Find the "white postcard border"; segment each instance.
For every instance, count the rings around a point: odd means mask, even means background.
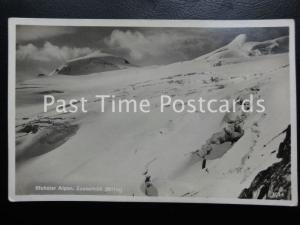
[[[100,201],[123,202],[156,202],[201,203],[241,204],[258,205],[271,205],[294,206],[298,205],[297,153],[297,134],[296,89],[295,49],[295,27],[294,20],[290,19],[258,20],[163,20],[123,19],[65,19],[9,18],[8,25],[9,36],[8,57],[9,61],[8,74],[8,145],[9,149],[8,160],[9,164],[8,175],[9,181],[8,196],[9,200],[14,202],[19,201]],[[97,195],[16,195],[15,192],[15,98],[16,72],[16,26],[18,25],[64,26],[84,26],[123,27],[203,27],[219,28],[260,27],[289,27],[289,59],[290,67],[291,125],[291,170],[292,200],[267,200],[228,198],[170,197],[125,196]]]

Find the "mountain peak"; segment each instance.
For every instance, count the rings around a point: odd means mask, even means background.
[[[234,40],[230,42],[228,46],[233,47],[239,47],[244,46],[242,45],[246,42],[247,38],[247,35],[245,34],[241,34],[239,35],[233,39]]]
[[[253,41],[247,42],[247,34],[240,34],[233,39],[230,43],[224,46],[209,53],[196,58],[196,60],[204,60],[211,63],[213,65],[219,65],[225,62],[219,62],[221,61],[225,61],[228,59],[238,59],[251,57],[256,56],[268,55],[273,54],[284,53],[288,52],[289,48],[289,37],[285,36],[269,40],[263,41]]]
[[[87,55],[69,60],[58,68],[53,71],[50,75],[58,74],[67,75],[86,75],[94,73],[98,73],[108,71],[114,70],[125,69],[133,66],[129,61],[124,58],[109,54],[101,52],[102,51],[96,51]]]

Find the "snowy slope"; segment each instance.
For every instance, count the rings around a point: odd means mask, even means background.
[[[52,76],[28,81],[17,87],[17,159],[16,182],[18,194],[35,193],[32,185],[41,184],[75,185],[88,186],[98,185],[103,186],[113,186],[122,189],[122,195],[145,196],[145,174],[150,176],[158,196],[234,197],[238,197],[242,189],[248,186],[258,172],[278,161],[274,152],[284,137],[280,136],[265,147],[267,142],[287,127],[290,122],[289,111],[289,59],[287,53],[248,56],[244,51],[246,36],[238,36],[231,44],[221,49],[223,53],[218,50],[194,60],[167,65],[142,68],[133,67],[123,70],[104,72],[87,76]],[[220,148],[221,153],[214,157],[207,159],[205,169],[202,169],[203,160],[192,153],[203,146],[215,133],[222,131],[225,125],[225,117],[236,116],[217,113],[176,113],[167,106],[164,113],[159,112],[159,99],[161,94],[166,94],[176,98],[186,99],[203,97],[221,99],[232,99],[252,94],[265,100],[266,112],[247,114],[243,122],[244,135],[231,147],[225,150]],[[93,96],[97,94],[113,94],[119,98],[150,99],[152,108],[150,113],[114,113],[108,112],[100,113],[99,101]],[[46,92],[57,97],[67,99],[85,96],[88,100],[88,113],[66,114],[57,115],[55,111],[43,113],[43,96]],[[234,61],[216,66],[209,61],[223,59]],[[108,194],[120,194],[114,192]]]

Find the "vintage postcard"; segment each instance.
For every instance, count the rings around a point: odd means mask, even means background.
[[[10,18],[9,26],[9,200],[14,201],[119,201],[209,203],[273,205],[293,206],[298,204],[297,187],[296,85],[295,62],[295,36],[293,20],[206,21],[194,20],[107,20]]]

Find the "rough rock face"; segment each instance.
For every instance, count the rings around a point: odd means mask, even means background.
[[[240,194],[239,198],[250,199],[274,199],[279,200],[277,199],[291,200],[291,162],[290,157],[291,153],[290,138],[290,124],[287,129],[282,132],[287,134],[283,142],[279,146],[277,157],[283,159],[279,162],[274,164],[265,170],[259,172],[252,182],[249,188],[245,188]]]

